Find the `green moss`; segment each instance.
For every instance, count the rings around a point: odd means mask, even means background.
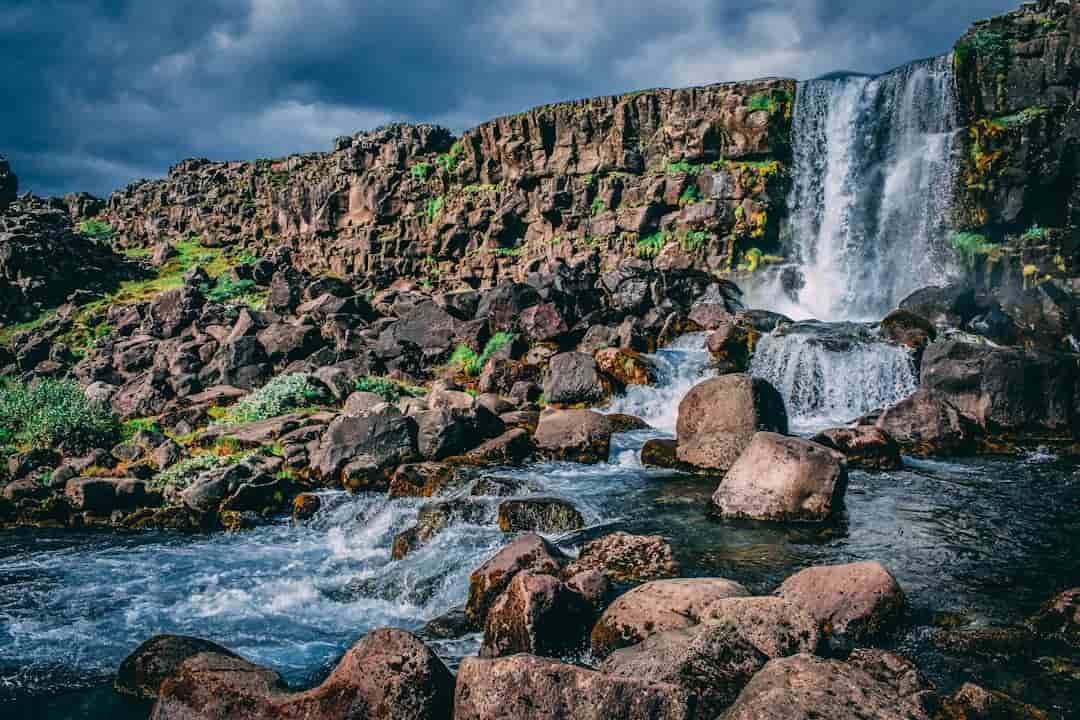
[[[703,166],[685,161],[680,161],[667,164],[666,171],[669,174],[687,174],[688,176],[695,177],[701,173]]]
[[[684,234],[680,240],[680,245],[685,252],[696,252],[706,245],[709,235],[703,231],[691,231]]]
[[[445,171],[451,174],[455,172],[459,161],[464,149],[463,144],[459,141],[452,145],[448,153],[437,156],[436,163]]]
[[[948,238],[950,246],[956,251],[964,256],[969,266],[974,266],[977,257],[990,255],[1000,247],[996,244],[992,243],[983,235],[978,233],[962,231],[951,232]]]
[[[998,125],[1006,128],[1026,126],[1035,120],[1050,113],[1050,109],[1043,107],[1030,107],[1012,115],[997,117],[992,122]]]
[[[698,202],[702,199],[700,193],[696,185],[690,184],[679,198],[679,202],[680,206],[690,205]]]
[[[425,162],[419,162],[411,166],[410,171],[410,175],[415,179],[421,182],[425,182],[430,175],[432,170],[432,164]]]
[[[635,251],[638,257],[645,259],[656,258],[667,243],[667,235],[662,231],[640,239],[635,246]]]
[[[606,204],[602,198],[597,197],[592,201],[591,207],[592,215],[598,215],[606,210]]]
[[[84,236],[95,240],[106,241],[110,240],[115,234],[114,230],[108,222],[97,218],[92,218],[80,222],[77,228],[78,233]]]
[[[123,422],[121,429],[122,436],[125,441],[130,441],[138,432],[156,433],[160,434],[162,430],[156,418],[136,418]]]
[[[387,378],[372,376],[367,376],[357,380],[354,385],[355,391],[372,393],[381,396],[385,401],[393,403],[404,397],[422,397],[426,391],[422,388],[412,386]]]
[[[425,210],[425,214],[429,223],[433,223],[443,208],[445,203],[445,199],[442,195],[428,200]]]
[[[505,257],[519,257],[522,253],[522,247],[516,247],[509,248],[503,247],[497,247],[492,251],[495,255]]]

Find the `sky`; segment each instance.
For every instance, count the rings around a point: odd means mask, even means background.
[[[687,0],[502,0],[498,2],[401,0],[0,0],[0,150],[20,178],[20,189],[46,196],[81,190],[103,196],[138,179],[160,177],[181,158],[249,159],[331,149],[332,139],[394,121],[435,122],[459,132],[492,117],[551,102],[658,87],[675,87],[776,76],[806,79],[842,69],[876,74],[911,60],[945,53],[973,21],[1019,7],[1020,0]]]

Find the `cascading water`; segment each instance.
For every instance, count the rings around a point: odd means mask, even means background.
[[[912,290],[946,281],[950,256],[944,242],[955,174],[956,101],[951,57],[915,62],[878,77],[840,76],[799,83],[793,121],[793,187],[788,201],[790,212],[784,234],[789,255],[800,267],[803,285],[793,293],[782,291],[777,280],[751,289],[751,304],[776,310],[797,319],[845,320],[881,318]]]
[[[849,325],[828,325],[816,323],[801,323],[784,328],[783,334],[764,336],[757,345],[750,372],[773,383],[784,398],[793,432],[809,433],[830,426],[843,425],[868,412],[894,404],[916,390],[918,385],[911,356],[905,349],[876,341],[864,327]]]

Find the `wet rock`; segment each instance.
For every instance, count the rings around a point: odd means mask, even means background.
[[[844,456],[823,446],[802,439],[762,432],[755,435],[749,445],[728,471],[712,498],[714,507],[722,517],[729,518],[776,521],[819,522],[828,520],[842,506],[847,480]]]
[[[694,306],[686,318],[697,327],[699,331],[714,331],[735,319],[723,304],[700,303]]]
[[[526,570],[537,574],[558,575],[565,558],[556,548],[538,535],[525,534],[514,540],[471,574],[466,614],[473,629],[482,629],[490,606],[506,588],[517,573]]]
[[[580,512],[569,502],[556,498],[531,497],[504,501],[498,506],[498,524],[503,532],[510,533],[526,531],[545,533],[565,533],[585,527],[584,519]]]
[[[935,698],[932,687],[910,662],[901,657],[880,651],[856,650],[847,662],[823,659],[805,654],[771,660],[754,676],[724,717],[728,720],[810,720],[817,717],[835,720],[930,720]]]
[[[495,438],[484,442],[461,457],[463,463],[469,465],[508,465],[513,466],[520,465],[533,454],[535,447],[528,431],[520,428],[509,430]],[[451,459],[446,460],[449,464]]]
[[[1028,629],[1023,627],[977,627],[957,629],[941,629],[934,631],[930,638],[935,647],[943,651],[958,655],[981,656],[991,658],[1004,658],[1012,660],[1033,655],[1036,650],[1038,638]]]
[[[393,560],[400,560],[429,542],[455,522],[462,522],[472,524],[482,524],[491,519],[491,511],[488,505],[470,498],[458,498],[458,499],[426,504],[420,508],[415,526],[397,535],[394,540],[391,556]]]
[[[86,512],[98,515],[107,515],[116,509],[131,508],[147,504],[148,499],[145,484],[137,480],[109,478],[75,478],[67,482],[65,489],[65,496],[73,510]]]
[[[231,651],[212,642],[198,638],[172,635],[158,635],[142,643],[120,664],[115,681],[115,688],[122,693],[148,699],[156,699],[163,679],[174,674],[187,659],[200,654],[209,653],[230,658],[238,658]]]
[[[677,428],[678,442],[677,456],[680,461],[701,470],[726,472],[749,445],[757,431],[766,430],[787,433],[787,417],[782,397],[768,382],[742,374],[733,374],[707,381],[693,388],[680,403]]]
[[[325,682],[310,691],[290,694],[278,674],[234,657],[206,652],[183,661],[177,672],[162,682],[160,695],[151,715],[152,720],[248,720],[278,718],[285,720],[360,719],[371,720],[450,720],[454,680],[443,663],[415,637],[405,631],[386,629],[372,632],[349,649]]]
[[[978,430],[974,423],[963,416],[954,405],[930,390],[923,388],[904,400],[883,411],[876,422],[876,427],[886,432],[898,442],[905,453],[918,456],[944,456],[969,454],[974,451]]]
[[[902,589],[888,570],[878,562],[869,561],[843,565],[813,567],[797,573],[786,580],[774,594],[790,601],[806,611],[818,621],[826,638],[842,643],[858,643],[878,639],[894,627],[902,615],[906,602]]]
[[[523,334],[533,343],[545,342],[554,340],[566,333],[569,329],[557,306],[553,303],[544,303],[527,308],[521,313],[518,324]]]
[[[387,407],[381,411],[359,417],[346,415],[339,416],[329,425],[312,458],[311,465],[326,482],[341,482],[345,466],[359,459],[368,463],[376,473],[385,473],[388,484],[390,469],[416,458],[417,450],[417,426],[412,418],[404,416],[394,408]]]
[[[778,597],[737,597],[720,600],[707,607],[701,617],[702,622],[728,626],[768,658],[783,657],[803,653],[816,654],[821,641],[821,635],[816,619],[807,612],[793,603]]]
[[[295,521],[304,521],[313,518],[319,511],[322,507],[322,501],[320,495],[313,493],[299,493],[293,500],[293,507],[292,516]]]
[[[951,696],[943,700],[941,710],[938,716],[939,720],[1050,720],[1050,715],[1042,710],[1018,701],[1003,693],[986,689],[972,683],[965,683]]]
[[[453,468],[443,464],[431,462],[408,464],[398,467],[391,478],[389,492],[390,498],[409,497],[430,497],[441,493],[447,489],[461,484],[461,479],[458,472]]]
[[[887,341],[894,344],[904,346],[916,351],[921,350],[936,339],[937,331],[933,324],[925,318],[907,310],[899,309],[892,312],[881,321],[879,330],[882,338]]]
[[[633,385],[652,385],[656,383],[658,376],[658,372],[654,363],[645,356],[634,351],[620,348],[605,348],[596,352],[594,357],[598,370],[611,379],[617,385],[623,387]]]
[[[565,569],[564,578],[588,572],[600,572],[616,583],[639,583],[653,580],[677,577],[680,573],[680,567],[674,558],[670,544],[661,536],[641,536],[620,532],[616,532],[585,544],[581,550],[578,558]]]
[[[679,460],[677,455],[678,441],[669,439],[650,439],[642,446],[641,455],[641,461],[644,466],[676,470],[691,470],[689,466]]]
[[[740,584],[729,580],[714,578],[698,578],[653,581],[633,589],[620,597],[605,611],[594,627],[591,634],[592,650],[602,658],[617,649],[635,644],[653,634],[692,626],[700,622],[705,610],[715,602],[726,598],[749,596],[749,592]]]
[[[567,653],[584,643],[588,627],[594,619],[593,607],[583,597],[553,576],[524,571],[516,574],[505,591],[495,600],[486,617],[480,657],[491,658],[523,653],[554,657]]]
[[[706,340],[706,348],[714,359],[724,364],[735,372],[745,372],[749,367],[750,358],[754,344],[759,334],[748,322],[730,317],[720,322]]]
[[[853,428],[838,428],[826,430],[813,437],[811,441],[841,453],[845,456],[848,467],[869,470],[888,470],[899,469],[902,465],[900,446],[889,434],[879,428],[871,426],[857,426]]]
[[[583,463],[593,463],[606,462],[610,453],[611,436],[614,431],[609,420],[606,416],[591,410],[562,410],[543,414],[540,419],[534,438],[537,449],[545,456],[552,459]]]
[[[606,415],[614,433],[626,433],[641,430],[651,429],[651,426],[647,422],[635,416],[619,413],[610,413]]]
[[[549,404],[556,407],[562,406],[587,405],[595,404],[608,397],[610,390],[604,383],[595,360],[591,356],[581,353],[571,352],[557,355],[551,358],[544,385],[544,393]]]
[[[1043,636],[1058,637],[1074,647],[1080,648],[1080,588],[1075,588],[1061,593],[1053,598],[1028,620],[1028,625],[1034,631]]]
[[[695,695],[697,712],[704,717],[718,717],[759,669],[764,666],[768,658],[729,626],[710,623],[654,634],[636,645],[614,651],[598,669],[613,676],[676,685]]]
[[[468,620],[463,607],[457,607],[427,623],[421,630],[419,634],[422,638],[435,639],[456,639],[468,635],[471,631]]]
[[[670,684],[656,684],[633,678],[622,678],[528,655],[491,660],[467,657],[462,663],[458,675],[454,706],[454,720],[500,720],[504,718],[519,720],[561,720],[568,717],[580,720],[691,720],[693,704],[686,691]]]
[[[607,575],[602,571],[585,571],[572,574],[564,572],[566,586],[578,594],[598,613],[605,607],[608,596],[611,591],[611,583]]]

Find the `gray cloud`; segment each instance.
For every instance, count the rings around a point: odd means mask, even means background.
[[[774,75],[806,78],[839,69],[879,72],[912,59],[945,52],[974,19],[1014,8],[1018,0],[929,1],[920,5],[884,0],[870,3],[851,0],[672,0],[664,4],[617,0],[505,0],[501,3],[368,0],[213,0],[197,3],[90,0],[0,0],[0,57],[6,70],[0,78],[4,112],[0,114],[0,153],[10,156],[24,187],[48,195],[82,188],[102,195],[139,177],[160,175],[181,157],[246,158],[328,148],[331,138],[394,120],[437,121],[458,131],[489,117],[543,103],[657,86],[678,86]]]

